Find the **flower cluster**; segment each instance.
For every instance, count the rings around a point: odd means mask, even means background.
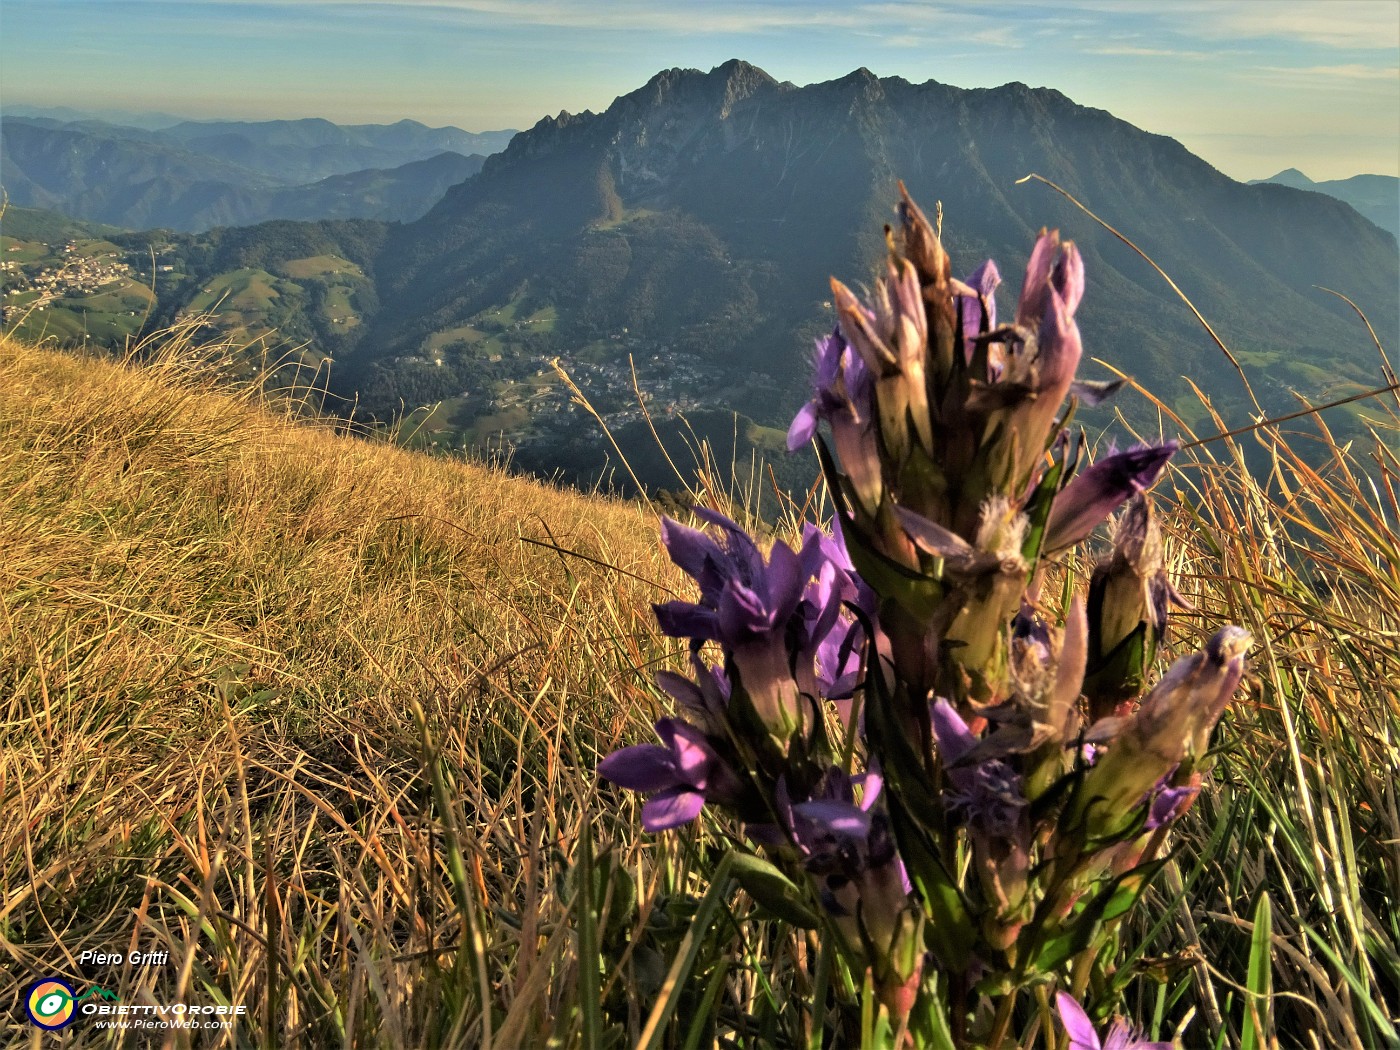
[[[799,550],[775,541],[766,557],[744,530],[724,516],[697,507],[701,529],[664,519],[661,537],[672,559],[696,581],[700,598],[655,606],[664,633],[689,640],[693,678],[665,672],[657,680],[683,712],[656,724],[661,744],[624,747],[598,767],[606,780],[647,795],[642,824],[654,832],[693,821],[707,804],[737,818],[735,849],[762,855],[812,907],[855,979],[897,1025],[951,1032],[956,1040],[1000,1045],[1031,1003],[1017,999],[1024,986],[1092,972],[1109,925],[1104,912],[1141,889],[1166,830],[1193,802],[1206,771],[1210,734],[1240,684],[1249,634],[1226,626],[1148,688],[1171,604],[1182,604],[1165,572],[1162,537],[1148,493],[1177,447],[1173,441],[1089,458],[1067,426],[1077,404],[1102,400],[1114,386],[1075,382],[1083,347],[1075,316],[1085,290],[1084,263],[1075,245],[1043,230],[1033,246],[1013,318],[999,324],[995,296],[1001,274],[990,260],[959,281],[933,227],[906,193],[877,283],[866,301],[833,279],[836,329],[815,347],[812,397],[791,424],[789,448],[815,443],[836,509],[831,536],[808,526]],[[1044,585],[1057,559],[1119,513],[1108,553],[1096,566],[1084,597]],[[1075,1001],[1064,995],[1060,1009],[1076,1045],[1099,1045]],[[773,881],[745,886],[761,904]]]

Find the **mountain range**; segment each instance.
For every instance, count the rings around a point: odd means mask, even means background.
[[[51,118],[6,116],[0,123],[0,178],[15,205],[54,209],[76,218],[132,228],[161,226],[197,232],[218,225],[247,225],[270,219],[374,218],[392,221],[418,218],[454,184],[475,174],[487,153],[502,148],[514,132],[468,133],[455,128],[430,128],[409,120],[390,125],[338,126],[322,119],[258,122],[185,122],[154,130],[86,120],[65,123]]]
[[[979,90],[877,77],[864,68],[832,82],[794,88],[741,61],[710,71],[668,69],[600,113],[547,117],[487,161],[478,177],[454,188],[425,218],[392,231],[375,265],[381,306],[360,343],[362,359],[410,353],[426,338],[513,297],[556,308],[563,345],[583,345],[624,327],[633,338],[692,350],[733,370],[764,372],[771,382],[738,384],[736,406],[767,423],[802,395],[795,373],[812,336],[830,325],[827,278],[869,279],[900,178],[929,210],[942,201],[946,245],[964,274],[988,257],[999,259],[1012,291],[1037,228],[1054,225],[1079,242],[1092,280],[1081,318],[1091,352],[1169,396],[1181,393],[1184,374],[1233,400],[1241,396],[1232,369],[1159,277],[1134,252],[1045,185],[1016,183],[1031,171],[1054,181],[1131,234],[1181,286],[1238,354],[1266,373],[1263,392],[1274,405],[1291,404],[1291,387],[1314,394],[1339,381],[1365,382],[1377,374],[1369,341],[1344,304],[1314,289],[1318,283],[1346,291],[1364,307],[1383,338],[1397,332],[1397,241],[1338,200],[1277,185],[1247,186],[1228,178],[1170,138],[1147,133],[1101,110],[1079,106],[1059,92],[1016,84]]]
[[[1380,363],[1369,335],[1346,304],[1315,287],[1338,288],[1358,303],[1388,346],[1400,335],[1400,256],[1395,237],[1334,197],[1277,184],[1246,185],[1229,178],[1179,144],[1049,90],[1015,83],[984,90],[879,77],[862,68],[830,82],[797,87],[736,59],[709,71],[667,69],[599,113],[559,113],[518,134],[415,222],[281,223],[169,239],[152,324],[233,299],[232,323],[244,324],[260,309],[284,338],[333,356],[332,386],[365,413],[385,419],[419,403],[444,403],[431,426],[449,444],[514,443],[516,466],[586,478],[604,453],[579,438],[578,420],[547,364],[558,355],[618,431],[644,427],[632,403],[634,383],[658,413],[719,408],[741,412],[747,447],[772,447],[804,398],[811,340],[831,327],[829,276],[857,285],[871,281],[901,179],[932,216],[941,203],[944,240],[960,275],[995,257],[1007,282],[998,294],[1001,316],[1010,316],[1036,230],[1056,226],[1083,251],[1089,284],[1080,313],[1089,379],[1126,371],[1202,434],[1217,427],[1182,377],[1195,381],[1229,424],[1248,423],[1258,412],[1228,361],[1161,277],[1134,251],[1045,184],[1018,181],[1032,171],[1056,183],[1131,238],[1172,276],[1233,350],[1265,412],[1292,411],[1297,398],[1339,397],[1379,384]],[[1177,430],[1137,395],[1121,395],[1117,406],[1142,428]],[[1094,426],[1111,421],[1102,409],[1085,417]]]
[[[1344,179],[1315,182],[1295,168],[1289,168],[1265,180],[1254,180],[1249,184],[1271,183],[1324,194],[1346,202],[1375,224],[1395,236],[1400,237],[1400,177],[1364,174]]]

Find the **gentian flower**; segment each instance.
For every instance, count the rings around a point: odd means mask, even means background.
[[[962,718],[945,699],[939,698],[931,708],[931,719],[939,750],[952,790],[949,794],[952,809],[964,814],[966,825],[991,839],[1010,840],[1018,837],[1027,803],[1022,790],[1022,779],[1003,758],[988,756],[974,762],[963,761],[981,741],[970,730]]]
[[[1010,411],[1008,430],[1018,434],[1015,478],[1025,479],[1042,456],[1052,423],[1073,381],[1082,353],[1080,334],[1073,318],[1084,291],[1084,268],[1077,247],[1071,242],[1060,243],[1058,231],[1041,232],[1028,263],[1014,325],[1014,334],[1000,382],[1022,387],[1033,396],[1021,398]]]
[[[699,658],[699,654],[692,653],[692,665],[695,675],[694,681],[674,672],[662,670],[655,675],[656,684],[690,714],[716,728],[722,723],[729,698],[731,689],[722,669],[709,667]]]
[[[1095,833],[1114,833],[1124,827],[1155,785],[1187,758],[1200,759],[1207,751],[1210,733],[1228,705],[1243,675],[1245,655],[1252,640],[1248,631],[1229,625],[1212,636],[1203,650],[1178,660],[1161,679],[1132,716],[1106,718],[1095,724],[1089,735],[1090,743],[1110,742],[1107,752],[1099,755],[1078,794],[1070,825],[1089,813]]]
[[[812,576],[825,573],[830,564],[822,544],[810,533],[798,553],[781,541],[774,543],[767,561],[749,536],[726,516],[697,507],[693,513],[721,531],[718,542],[704,532],[663,517],[662,538],[673,561],[695,579],[701,590],[699,603],[676,601],[653,606],[663,632],[673,637],[690,637],[693,651],[705,641],[719,641],[728,657],[725,670],[731,684],[739,685],[762,723],[784,741],[800,722],[800,693],[815,697],[816,684],[811,671],[813,649],[837,619],[840,590],[854,590],[835,580],[841,571],[832,570],[824,608],[804,600]],[[805,651],[805,655],[794,678],[794,655]]]
[[[878,802],[884,787],[878,767],[853,777],[838,768],[829,768],[809,800],[793,804],[788,798],[785,783],[780,785],[779,804],[793,843],[804,857],[804,867],[817,878],[822,905],[855,951],[868,944],[878,959],[887,958],[903,926],[901,918],[908,907],[912,886],[896,847],[886,814]],[[854,794],[857,788],[863,790],[858,803]]]
[[[1071,1050],[1172,1050],[1172,1044],[1168,1042],[1142,1040],[1135,1035],[1124,1021],[1116,1018],[1109,1030],[1106,1042],[1101,1042],[1086,1013],[1073,997],[1064,992],[1059,992],[1055,998],[1061,1021],[1069,1035]]]
[[[1144,831],[1153,831],[1171,822],[1180,816],[1188,809],[1200,790],[1200,783],[1171,786],[1170,782],[1175,769],[1162,777],[1149,794],[1149,805],[1147,819],[1144,826]]]
[[[1144,491],[1154,483],[1167,462],[1180,445],[1173,439],[1160,446],[1143,446],[1104,457],[1076,476],[1055,498],[1045,530],[1044,548],[1047,553],[1054,553],[1068,548],[1088,537],[1097,526],[1109,518],[1125,500]]]
[[[741,795],[741,784],[701,731],[679,719],[664,718],[657,723],[656,730],[664,745],[635,745],[623,748],[609,755],[596,767],[599,775],[623,788],[653,795],[643,806],[642,821],[645,831],[656,832],[680,826],[695,819],[706,802],[732,803]]]
[[[880,502],[882,486],[878,448],[874,427],[874,380],[864,361],[837,329],[825,338],[817,341],[813,362],[813,398],[798,412],[787,433],[787,447],[791,452],[812,440],[820,421],[825,420],[830,427],[836,454],[861,503],[872,514]]]

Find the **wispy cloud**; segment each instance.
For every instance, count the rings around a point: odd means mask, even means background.
[[[1265,66],[1252,67],[1251,71],[1274,78],[1303,79],[1311,78],[1347,81],[1389,81],[1400,84],[1400,67],[1380,67],[1354,63],[1338,65],[1318,65],[1303,67]]]
[[[1363,50],[1394,50],[1400,47],[1400,10],[1392,0],[1331,0],[1326,4],[1273,1],[1225,4],[1213,21],[1217,30],[1230,35],[1248,37],[1281,37],[1333,47]]]
[[[1209,51],[1145,47],[1130,45],[1106,45],[1102,46],[1083,48],[1084,53],[1107,56],[1156,57],[1191,60],[1212,60],[1221,57],[1222,51]]]
[[[1148,22],[1183,37],[1202,41],[1248,39],[1290,41],[1310,45],[1369,51],[1394,50],[1400,46],[1400,19],[1395,0],[1180,0],[1149,6],[1138,0],[1061,0],[1060,10],[1096,14],[1107,20],[1135,19]]]

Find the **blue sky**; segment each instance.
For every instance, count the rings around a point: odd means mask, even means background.
[[[160,111],[197,117],[326,117],[341,122],[388,122],[404,117],[476,130],[530,126],[544,114],[602,108],[664,67],[709,68],[738,56],[798,85],[836,78],[862,65],[882,76],[990,87],[1013,80],[1057,88],[1082,104],[1103,108],[1149,131],[1170,135],[1236,178],[1264,177],[1294,165],[1318,181],[1361,173],[1400,174],[1400,0],[1162,0],[1064,0],[1058,3],[877,2],[673,0],[402,0],[396,3],[338,0],[0,0],[0,103]]]

